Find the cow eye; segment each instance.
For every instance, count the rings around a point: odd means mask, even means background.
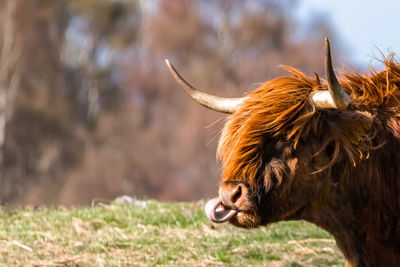
[[[244,181],[241,178],[240,180],[236,180],[224,181],[223,183],[227,185],[231,185],[236,186],[240,184],[242,184],[248,187],[248,183]]]

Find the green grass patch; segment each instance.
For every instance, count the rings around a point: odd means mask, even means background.
[[[186,203],[171,203],[147,201],[136,205],[100,205],[92,207],[67,209],[63,207],[34,209],[30,207],[10,210],[3,208],[0,212],[0,266],[208,266],[343,266],[343,259],[329,234],[313,225],[302,221],[294,222],[284,222],[252,230],[238,229],[228,224],[216,225],[207,221],[203,211],[204,202]]]

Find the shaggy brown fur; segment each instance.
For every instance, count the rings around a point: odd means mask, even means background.
[[[295,148],[300,139],[306,139],[310,133],[321,130],[326,123],[319,112],[310,104],[309,98],[312,91],[317,90],[327,90],[325,86],[320,84],[318,76],[313,80],[297,69],[285,66],[284,68],[295,77],[280,78],[267,82],[251,93],[249,98],[229,119],[223,130],[218,151],[223,163],[223,172],[222,176],[226,179],[244,179],[252,185],[256,186],[257,173],[262,164],[261,152],[266,136],[281,138],[293,142]],[[397,120],[400,116],[400,65],[391,58],[384,61],[387,69],[378,73],[374,71],[369,75],[362,76],[357,73],[342,72],[345,79],[340,81],[342,85],[349,94],[352,100],[348,109],[361,111],[352,116],[359,116],[358,124],[347,127],[342,127],[329,135],[334,135],[325,143],[335,142],[334,156],[328,166],[323,166],[322,170],[332,166],[346,157],[350,164],[354,166],[360,160],[368,156],[370,150],[376,148],[381,142],[373,144],[372,140],[375,136],[375,131],[369,131],[374,116],[383,116],[387,117],[394,134],[400,137],[400,124]],[[345,123],[345,118],[342,118],[341,124]],[[351,122],[356,121],[349,118]]]
[[[271,188],[271,177],[275,178],[274,185],[279,186],[286,175],[280,162],[273,159],[264,173],[259,170],[265,169],[265,147],[272,143],[287,142],[292,150],[311,139],[317,140],[320,146],[312,157],[316,157],[323,152],[329,151],[329,161],[323,165],[312,163],[313,174],[324,173],[328,176],[339,173],[341,185],[354,191],[354,200],[346,199],[344,205],[360,206],[360,218],[353,218],[361,225],[355,225],[354,233],[348,233],[348,237],[339,237],[338,244],[347,258],[354,261],[358,266],[380,266],[385,263],[393,264],[397,254],[395,247],[400,248],[400,222],[400,182],[399,165],[400,157],[396,153],[400,153],[400,64],[391,57],[383,61],[386,69],[380,72],[372,70],[370,74],[343,72],[343,78],[340,83],[350,96],[351,102],[346,111],[331,110],[317,111],[309,100],[311,92],[315,90],[326,90],[326,86],[320,83],[319,78],[310,78],[300,71],[290,67],[284,67],[294,76],[280,78],[267,82],[254,91],[235,113],[231,115],[223,130],[218,150],[223,166],[222,181],[241,181],[249,185],[254,192],[265,192]],[[333,233],[346,231],[342,229],[332,229],[328,222],[312,221]],[[386,252],[378,253],[383,243],[387,245]],[[357,216],[349,211],[343,210],[344,216]],[[356,241],[351,239],[352,235],[360,235]],[[265,179],[260,183],[260,173]],[[346,189],[337,189],[342,193]],[[342,208],[335,206],[332,210]],[[363,246],[354,243],[362,242]],[[267,172],[275,174],[270,176]]]

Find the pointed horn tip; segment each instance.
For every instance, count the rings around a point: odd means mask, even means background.
[[[174,76],[175,76],[174,74],[176,71],[174,67],[167,58],[166,60],[165,58],[165,63],[168,68],[173,75]]]
[[[325,47],[329,49],[330,49],[330,42],[328,38],[329,37],[325,37]]]
[[[328,38],[326,36],[325,38],[325,52],[330,54],[330,43]]]

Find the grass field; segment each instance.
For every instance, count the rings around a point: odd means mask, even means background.
[[[62,207],[48,209],[46,208],[0,209],[0,266],[171,266],[343,266],[343,259],[330,235],[314,226],[304,222],[285,222],[250,231],[236,228],[227,224],[215,225],[206,220],[203,210],[204,202],[186,203],[167,203],[152,201],[138,201],[133,204],[98,204],[92,207],[67,209]]]

